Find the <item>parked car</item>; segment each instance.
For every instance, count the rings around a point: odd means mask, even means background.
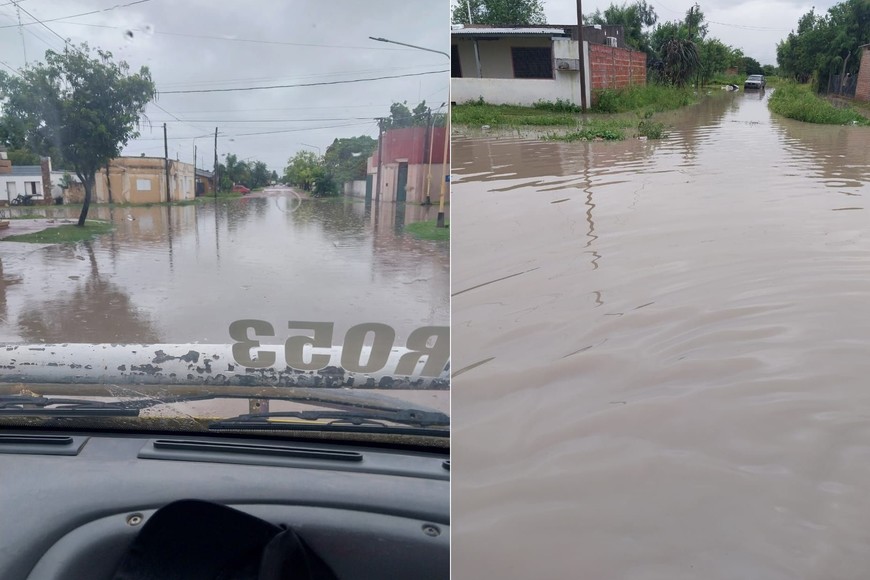
[[[744,89],[764,89],[766,84],[764,75],[749,75],[744,84]]]
[[[247,194],[251,192],[251,190],[243,185],[239,184],[233,185],[232,192]]]

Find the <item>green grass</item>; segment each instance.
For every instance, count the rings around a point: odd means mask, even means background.
[[[457,105],[452,108],[452,119],[454,123],[460,125],[501,127],[538,126],[570,126],[577,124],[577,116],[573,113],[550,111],[541,108],[506,105],[494,105],[486,103],[482,99]]]
[[[623,89],[605,89],[596,92],[596,103],[592,111],[602,113],[617,113],[633,111],[640,112],[661,112],[680,108],[695,103],[697,98],[691,89],[655,84],[644,85]]]
[[[44,243],[70,243],[89,240],[112,231],[113,227],[111,223],[102,221],[88,220],[82,228],[75,225],[64,225],[56,227],[51,227],[43,231],[6,237],[1,241]]]
[[[449,223],[444,228],[438,228],[436,219],[430,221],[409,223],[405,227],[405,231],[420,239],[436,241],[445,241],[449,240]]]
[[[851,107],[838,108],[824,98],[813,93],[809,85],[801,85],[791,82],[782,82],[768,100],[768,105],[773,112],[786,117],[807,123],[841,125],[854,124],[870,126],[870,119]]]

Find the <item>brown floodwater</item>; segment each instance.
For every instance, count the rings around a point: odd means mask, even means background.
[[[286,338],[287,321],[334,322],[337,345],[349,327],[366,322],[385,323],[396,330],[398,344],[416,327],[449,324],[449,244],[416,239],[403,228],[408,223],[435,218],[437,207],[382,204],[379,212],[361,200],[307,200],[300,203],[279,190],[272,195],[174,207],[92,207],[90,218],[111,220],[117,229],[86,244],[44,245],[0,242],[0,342],[171,343],[230,344],[229,323],[239,319],[257,319],[271,322],[278,336],[263,343],[280,345]],[[79,209],[28,207],[21,212],[77,217]]]
[[[466,134],[454,139],[452,303],[453,353],[453,568],[455,578],[783,579],[864,577],[870,564],[870,378],[870,128],[808,125],[774,116],[766,107],[767,94],[713,93],[698,105],[662,117],[671,127],[667,140],[567,144],[518,138],[515,134]]]

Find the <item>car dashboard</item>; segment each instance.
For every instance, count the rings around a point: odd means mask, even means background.
[[[448,451],[255,436],[182,434],[41,431],[0,429],[0,578],[7,580],[111,579],[136,536],[157,510],[178,500],[199,500],[231,507],[281,527],[293,529],[340,579],[399,578],[432,579],[449,577],[449,461]]]

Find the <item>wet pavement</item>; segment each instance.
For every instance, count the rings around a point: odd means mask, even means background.
[[[454,140],[453,294],[454,436],[453,543],[453,567],[467,577],[672,579],[685,578],[857,578],[870,566],[870,506],[865,491],[870,482],[870,355],[870,128],[807,125],[773,116],[765,106],[768,93],[715,93],[696,106],[661,117],[672,127],[668,140],[569,144],[518,139],[514,134],[466,135]]]

